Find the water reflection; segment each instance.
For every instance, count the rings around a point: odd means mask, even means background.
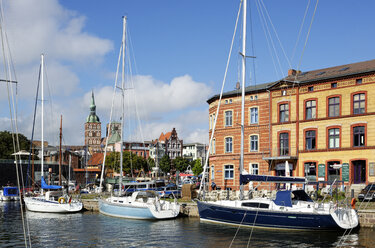
[[[181,218],[173,220],[159,221],[144,221],[115,218],[95,213],[87,212],[72,214],[53,214],[26,212],[25,216],[27,217],[30,228],[32,247],[216,247],[229,247],[233,240],[232,247],[279,247],[336,247],[341,237],[341,233],[331,232],[282,231],[254,229],[252,233],[250,228],[241,228],[236,235],[237,228],[204,223],[200,223],[198,218]],[[24,243],[21,217],[19,203],[0,203],[0,247],[23,247]],[[375,230],[362,228],[358,233],[353,233],[348,236],[343,247],[374,247],[375,241]]]

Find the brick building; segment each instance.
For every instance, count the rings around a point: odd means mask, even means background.
[[[99,118],[96,114],[96,107],[94,98],[94,94],[92,91],[92,99],[90,107],[90,113],[88,117],[87,118],[85,125],[85,145],[88,146],[89,151],[91,154],[102,151],[101,150],[101,123]]]
[[[293,176],[306,176],[309,181],[325,181],[332,182],[336,179],[343,182],[347,185],[361,185],[375,180],[375,138],[373,130],[375,126],[375,103],[368,98],[375,90],[375,60],[304,72],[289,70],[287,77],[273,83],[260,85],[256,87],[247,87],[245,103],[246,114],[244,167],[249,173],[272,175],[285,175],[285,162],[288,161]],[[215,132],[215,141],[211,152],[210,163],[211,169],[210,177],[219,187],[239,189],[238,177],[239,173],[240,131],[239,121],[240,115],[240,95],[233,91],[224,94]],[[218,102],[218,95],[208,100],[210,117],[210,134]],[[252,124],[251,119],[257,111],[250,109],[258,107],[258,124]],[[256,146],[256,135],[258,135],[258,151],[252,152]]]

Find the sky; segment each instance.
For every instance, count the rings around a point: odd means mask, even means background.
[[[142,126],[142,132],[129,128],[125,135],[126,139],[141,140],[152,140],[158,138],[161,132],[167,133],[175,127],[179,137],[184,143],[197,142],[208,144],[208,98],[220,93],[240,1],[236,0],[136,0],[79,0],[2,0],[4,22],[2,26],[9,43],[14,72],[17,82],[17,120],[19,132],[31,138],[32,123],[41,52],[45,55],[47,81],[45,131],[51,135],[46,138],[51,144],[57,144],[60,114],[63,119],[63,144],[68,145],[84,145],[84,124],[90,111],[91,92],[94,92],[98,115],[102,123],[103,136],[110,116],[111,102],[122,32],[122,16],[127,16],[133,79],[131,88],[127,93],[135,102],[128,105],[128,111],[137,109],[139,118],[126,116],[127,120],[134,119],[134,125],[129,122],[128,126]],[[316,0],[250,0],[249,15],[247,23],[247,54],[257,58],[247,60],[246,85],[262,84],[278,80],[285,76],[290,68],[306,71],[375,59],[374,39],[375,31],[372,26],[375,21],[375,0],[341,0],[319,1],[315,12]],[[240,51],[241,33],[235,36],[232,54],[224,91],[232,91],[239,80]],[[10,130],[10,117],[6,84],[0,81],[0,130]],[[40,139],[40,129],[37,123],[35,130],[35,139]],[[3,67],[0,71],[0,80],[6,77]],[[137,98],[130,96],[131,91]],[[266,38],[268,32],[272,38]],[[238,30],[242,28],[239,23]]]

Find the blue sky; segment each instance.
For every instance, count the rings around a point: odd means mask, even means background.
[[[108,1],[90,0],[49,0],[11,1],[3,0],[4,16],[8,38],[18,80],[19,130],[30,138],[32,115],[40,54],[45,52],[48,80],[51,90],[51,98],[48,102],[53,102],[52,124],[48,126],[54,134],[58,129],[58,117],[64,115],[64,144],[79,145],[84,143],[84,123],[89,111],[91,89],[95,94],[98,114],[104,126],[108,121],[112,90],[122,32],[122,16],[126,14],[137,70],[133,71],[138,92],[144,140],[157,139],[161,132],[169,132],[174,126],[184,142],[208,143],[208,98],[219,93],[240,0],[191,0],[187,1],[129,0]],[[300,70],[305,71],[368,60],[375,59],[374,41],[375,31],[372,27],[375,22],[375,2],[370,0],[332,0],[319,2],[305,51],[301,63]],[[252,61],[248,60],[247,84],[259,84],[277,80],[284,76],[290,67],[297,68],[316,2],[312,0],[293,60],[292,56],[308,0],[251,0],[252,33],[248,28],[248,54],[256,56],[254,73]],[[284,56],[275,34],[273,40],[280,63],[276,62],[276,70],[263,30],[256,4],[265,5],[286,55]],[[225,90],[233,90],[238,77],[240,35],[237,35]],[[9,116],[4,85],[0,85],[0,130],[9,129]],[[53,134],[49,142],[57,142],[57,135]],[[250,80],[250,70],[255,79]],[[286,57],[291,61],[289,66]]]

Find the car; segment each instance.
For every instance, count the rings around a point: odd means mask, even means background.
[[[182,195],[181,190],[179,190],[175,184],[169,184],[164,187],[161,188],[158,192],[161,197],[172,198],[170,199],[176,198],[180,198]]]
[[[363,189],[361,191],[358,196],[358,200],[360,201],[364,201],[365,200],[370,201],[375,200],[375,183],[370,183]]]

